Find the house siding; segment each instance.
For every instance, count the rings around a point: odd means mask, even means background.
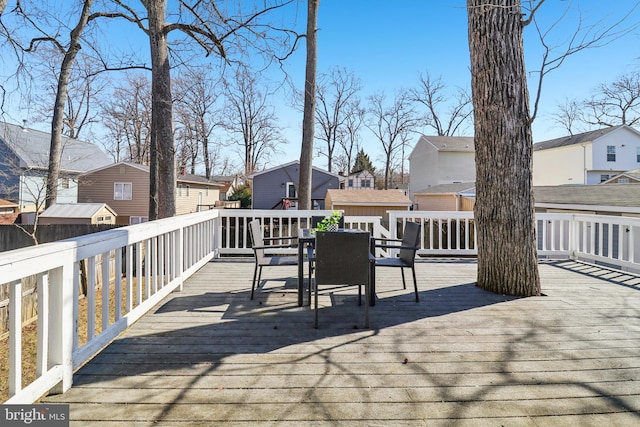
[[[130,216],[138,216],[147,217],[149,209],[149,173],[126,164],[119,164],[111,167],[87,173],[79,178],[78,203],[106,203],[117,213],[117,224],[129,224]],[[114,182],[132,182],[132,200],[114,200]]]
[[[426,211],[457,211],[457,205],[456,196],[452,194],[433,194],[429,195],[423,194],[419,194],[414,196],[414,200],[417,205],[417,210]]]
[[[190,182],[178,182],[178,187],[176,191],[176,214],[180,215],[197,212],[199,204],[206,205],[214,205],[219,199],[220,194],[219,187],[215,186],[209,186],[205,184]],[[187,186],[189,186],[188,196],[187,194]]]
[[[299,185],[299,163],[292,163],[257,175],[253,178],[252,193],[252,205],[253,209],[273,209],[283,198],[287,197],[287,183],[292,182],[297,189]],[[339,185],[339,178],[332,174],[314,168],[312,171],[312,199],[320,199],[319,204],[319,209],[324,209],[324,201],[328,188],[338,189]]]

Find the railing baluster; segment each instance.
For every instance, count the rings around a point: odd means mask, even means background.
[[[95,333],[95,298],[96,276],[96,260],[95,256],[92,256],[87,259],[87,309],[87,342],[91,341]]]
[[[10,398],[22,389],[22,295],[22,285],[21,280],[17,280],[9,284],[9,378],[9,383],[8,385],[9,393]]]
[[[37,295],[37,332],[36,369],[36,374],[38,377],[44,374],[47,370],[48,356],[49,328],[49,280],[48,271],[37,275],[36,289]]]
[[[109,327],[110,303],[110,252],[106,252],[102,254],[102,264],[101,268],[102,272],[102,313],[101,332],[104,332]]]

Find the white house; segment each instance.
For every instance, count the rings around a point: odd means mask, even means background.
[[[373,175],[370,171],[366,170],[359,170],[361,171],[356,171],[346,176],[340,176],[340,188],[343,189],[353,190],[362,189],[375,189],[375,179]]]
[[[533,147],[533,185],[542,186],[573,184],[596,184],[604,182],[617,175],[640,167],[640,132],[626,125],[612,127],[564,137],[537,143]]]
[[[473,137],[447,136],[427,136],[423,135],[419,139],[408,158],[410,171],[409,186],[409,193],[412,198],[415,193],[436,185],[475,181],[475,150]]]

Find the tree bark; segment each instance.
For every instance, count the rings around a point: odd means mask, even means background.
[[[80,39],[83,31],[88,21],[93,0],[85,0],[83,6],[82,12],[77,24],[70,34],[70,42],[67,50],[64,55],[59,75],[55,101],[53,111],[47,181],[46,185],[45,208],[49,207],[55,203],[57,199],[58,180],[60,175],[62,150],[62,138],[64,111],[68,96],[68,83],[71,72],[71,68],[80,49]]]
[[[303,210],[311,209],[312,177],[313,144],[315,125],[316,68],[317,62],[316,29],[318,8],[320,0],[308,0],[308,9],[306,39],[306,56],[305,83],[302,140],[300,163],[298,197],[298,209]]]
[[[173,114],[170,69],[165,21],[166,7],[166,0],[145,2],[148,11],[150,47],[152,67],[152,116],[150,162],[150,189],[149,220],[171,217],[175,215],[175,186],[176,180],[173,123]]]
[[[521,5],[519,0],[467,0],[469,27],[468,31],[471,65],[473,101],[475,120],[476,194],[475,214],[478,256],[478,284],[481,288],[497,293],[524,296],[540,295],[540,283],[537,260],[534,208],[532,189],[532,136],[522,37]]]

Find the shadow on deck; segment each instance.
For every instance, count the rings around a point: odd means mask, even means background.
[[[63,395],[48,397],[47,402],[70,403],[72,424],[83,425],[383,425],[630,425],[640,423],[640,296],[635,275],[623,281],[624,286],[612,286],[612,279],[586,270],[583,264],[560,260],[540,265],[544,297],[512,298],[483,291],[474,285],[476,266],[474,261],[424,261],[416,264],[421,303],[415,303],[412,289],[403,290],[399,270],[383,269],[378,272],[378,304],[370,310],[371,329],[363,329],[363,307],[358,307],[355,288],[323,288],[319,329],[314,329],[312,309],[296,306],[296,268],[265,269],[263,283],[252,302],[249,298],[253,265],[249,260],[211,262],[186,283],[184,291],[170,296],[75,374],[73,388]]]

